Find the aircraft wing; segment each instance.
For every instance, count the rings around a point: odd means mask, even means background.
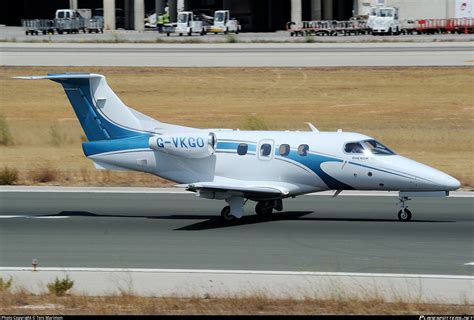
[[[246,198],[258,200],[281,198],[286,196],[288,193],[288,191],[274,186],[266,185],[253,185],[249,186],[245,185],[224,184],[212,182],[199,182],[191,184],[185,186],[186,190],[195,192],[204,193],[228,193],[234,195],[240,195]]]

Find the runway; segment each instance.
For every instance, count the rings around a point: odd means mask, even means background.
[[[120,44],[66,43],[5,43],[0,45],[1,64],[8,66],[150,66],[173,67],[335,67],[339,66],[356,67],[429,66],[473,66],[474,51],[471,43],[462,42],[418,43],[297,43],[213,43],[191,44],[187,43],[177,44],[152,44],[124,43]]]
[[[225,202],[199,199],[192,194],[161,192],[145,189],[130,193],[125,189],[80,189],[73,192],[69,189],[37,189],[33,192],[2,188],[0,195],[1,210],[0,221],[0,267],[29,267],[33,258],[38,259],[41,267],[77,267],[252,270],[427,274],[472,275],[474,258],[474,200],[473,196],[441,198],[418,198],[408,203],[414,215],[414,222],[402,223],[397,220],[397,197],[393,196],[340,196],[335,198],[325,195],[311,195],[285,200],[285,209],[268,220],[257,219],[253,214],[253,202],[246,205],[246,215],[238,224],[230,225],[223,224],[218,215]]]

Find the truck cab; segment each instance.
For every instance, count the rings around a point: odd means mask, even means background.
[[[77,10],[67,9],[58,9],[60,10],[56,10],[55,17],[55,19],[70,19],[81,18],[81,16]]]
[[[376,7],[372,7],[368,18],[368,25],[371,30],[373,35],[382,34],[389,34],[387,35],[397,34],[397,35],[401,33],[401,25],[399,11],[399,7],[378,6]]]
[[[177,21],[177,25],[175,31],[177,33],[181,36],[184,34],[190,36],[194,33],[198,33],[202,35],[206,35],[206,31],[201,20],[195,20],[193,12],[189,11],[183,11],[178,13]]]
[[[208,32],[212,32],[216,34],[221,33],[227,34],[229,32],[235,32],[237,35],[240,31],[241,27],[237,20],[230,18],[230,10],[219,10],[215,12],[214,17],[214,21],[213,25],[208,28]]]

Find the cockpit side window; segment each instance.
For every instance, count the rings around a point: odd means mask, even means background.
[[[347,153],[359,154],[364,153],[364,149],[361,143],[357,142],[351,142],[346,144],[344,148],[344,151]]]
[[[371,139],[372,140],[367,140],[363,141],[363,142],[366,147],[372,154],[377,155],[394,155],[395,153],[387,147],[375,140]]]

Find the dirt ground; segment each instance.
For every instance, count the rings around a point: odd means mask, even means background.
[[[36,75],[58,72],[91,72],[105,74],[110,85],[126,104],[161,121],[196,127],[221,127],[247,129],[264,127],[276,130],[308,130],[305,122],[313,122],[320,130],[333,131],[340,129],[363,133],[376,138],[400,154],[435,167],[456,177],[467,187],[474,187],[474,92],[472,88],[474,69],[469,67],[397,68],[163,68],[33,67],[0,67],[0,115],[3,119],[0,132],[10,131],[9,146],[0,146],[0,158],[2,166],[18,170],[18,184],[142,186],[158,186],[174,184],[153,176],[140,173],[112,172],[96,171],[91,162],[84,157],[81,146],[84,135],[61,87],[51,81],[31,81],[12,79],[13,76]]]
[[[112,296],[96,297],[81,295],[70,295],[59,297],[49,294],[33,295],[25,291],[12,292],[5,291],[0,293],[0,314],[77,315],[115,315],[133,314],[140,315],[208,315],[212,314],[223,315],[299,315],[339,314],[414,315],[427,315],[431,314],[446,315],[461,315],[472,314],[474,310],[469,304],[459,305],[393,302],[389,303],[379,299],[368,300],[348,299],[331,299],[323,300],[310,298],[303,300],[296,300],[284,299],[280,300],[270,299],[262,295],[243,297],[237,297],[179,298],[167,298],[143,297],[126,294]]]

